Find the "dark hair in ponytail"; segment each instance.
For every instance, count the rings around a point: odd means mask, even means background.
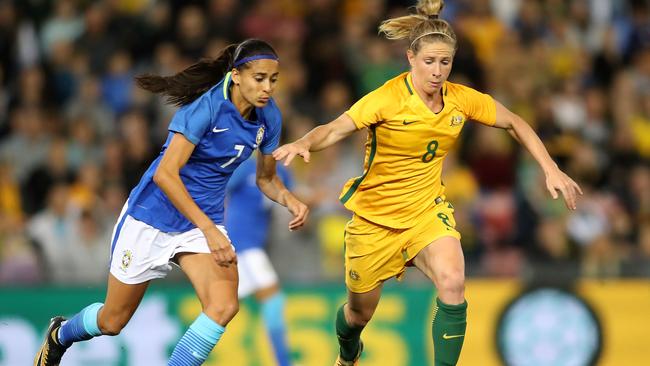
[[[257,39],[249,39],[237,44],[232,44],[224,48],[216,59],[203,59],[172,76],[163,76],[148,74],[136,76],[135,81],[140,88],[148,91],[166,96],[166,103],[181,106],[191,103],[221,80],[227,72],[231,70],[236,62],[245,58],[258,55],[272,55],[278,58],[275,50],[267,42]],[[247,62],[235,67],[240,70],[249,67]]]

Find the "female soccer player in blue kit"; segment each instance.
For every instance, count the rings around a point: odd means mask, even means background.
[[[237,248],[238,260],[239,282],[238,294],[241,299],[253,295],[261,306],[261,314],[272,345],[278,366],[291,366],[290,355],[286,340],[284,313],[284,296],[280,289],[277,275],[264,249],[267,239],[271,217],[271,205],[269,200],[265,199],[255,183],[256,169],[256,159],[248,159],[234,172],[228,184],[227,191],[227,201],[225,217],[225,227],[232,241]],[[291,190],[293,186],[292,176],[286,167],[279,164],[277,174],[287,188]]]
[[[125,326],[136,310],[151,280],[164,277],[171,269],[170,262],[177,263],[189,278],[202,305],[202,312],[179,341],[170,358],[169,365],[199,365],[203,363],[238,310],[238,276],[236,255],[223,226],[223,207],[226,185],[235,168],[248,158],[255,149],[261,150],[257,168],[257,183],[261,191],[272,200],[288,208],[295,218],[288,224],[291,230],[301,227],[306,219],[309,209],[286,189],[277,176],[275,161],[270,154],[278,145],[281,127],[280,111],[271,97],[278,79],[278,57],[272,47],[263,41],[251,39],[228,47],[214,60],[203,60],[170,77],[146,75],[136,78],[141,88],[167,96],[169,102],[181,106],[170,123],[169,135],[160,155],[151,165],[137,186],[132,190],[115,227],[111,244],[110,272],[105,302],[91,304],[67,321],[61,316],[54,317],[50,323],[45,340],[35,359],[35,366],[57,366],[66,349],[74,343],[102,335],[117,335]]]

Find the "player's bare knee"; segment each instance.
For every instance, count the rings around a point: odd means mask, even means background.
[[[462,270],[457,270],[453,269],[451,270],[443,271],[439,274],[438,283],[438,290],[440,294],[456,297],[464,297],[465,282],[465,278],[464,274]]]
[[[365,327],[371,319],[374,311],[371,309],[357,309],[349,308],[349,319],[347,319],[350,326],[357,327]]]
[[[224,326],[230,322],[239,311],[239,303],[237,299],[233,300],[223,301],[209,305],[204,308],[204,313],[207,315],[219,324]]]
[[[125,327],[128,322],[128,318],[123,316],[116,316],[112,317],[98,317],[98,326],[103,335],[115,336],[120,334],[121,330]]]

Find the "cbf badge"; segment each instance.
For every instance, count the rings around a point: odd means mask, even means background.
[[[131,250],[124,250],[123,253],[121,261],[121,268],[124,272],[129,267],[132,261],[132,254]]]
[[[256,145],[259,146],[263,139],[264,135],[264,127],[260,127],[258,130],[256,137]]]

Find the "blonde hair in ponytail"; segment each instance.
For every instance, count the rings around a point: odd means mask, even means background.
[[[443,20],[438,18],[438,16],[444,6],[444,0],[419,0],[415,8],[417,13],[405,16],[390,19],[383,21],[379,27],[379,32],[384,33],[387,39],[393,40],[408,39],[410,45],[409,47],[413,52],[417,53],[421,46],[422,40],[437,41],[441,41],[452,45],[455,51],[457,44],[457,38],[450,24]]]

